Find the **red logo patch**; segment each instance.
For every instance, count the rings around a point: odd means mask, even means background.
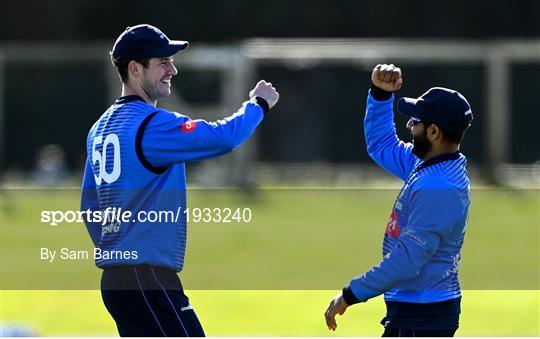
[[[195,129],[197,124],[196,121],[191,120],[181,125],[181,131],[184,132],[188,132],[186,133],[193,132]]]
[[[398,238],[400,234],[400,226],[398,221],[398,217],[394,210],[392,212],[388,222],[386,229],[386,234],[392,237],[393,238]]]

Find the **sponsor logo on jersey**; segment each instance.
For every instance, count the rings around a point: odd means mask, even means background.
[[[393,210],[387,224],[386,230],[386,234],[393,238],[398,238],[400,234],[400,227],[398,219],[398,215]]]
[[[403,231],[401,236],[406,237],[414,241],[417,245],[422,247],[426,246],[427,242],[424,238],[413,229],[409,227],[406,227]]]
[[[181,125],[181,132],[189,133],[194,131],[197,125],[196,121],[190,120],[185,123]]]

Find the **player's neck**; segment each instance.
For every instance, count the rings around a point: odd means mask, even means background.
[[[123,97],[125,96],[136,95],[141,97],[146,103],[155,107],[157,106],[157,100],[155,100],[151,99],[149,95],[141,88],[137,88],[128,84],[124,83],[122,85],[122,92],[121,96]]]
[[[421,160],[426,161],[430,159],[443,154],[454,153],[458,151],[459,151],[459,145],[457,144],[437,144],[439,145],[434,146],[431,151],[426,154]]]

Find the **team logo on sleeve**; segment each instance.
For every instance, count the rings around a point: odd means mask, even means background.
[[[398,215],[394,212],[396,211],[392,211],[391,215],[387,224],[386,230],[386,234],[393,238],[398,238],[400,234],[400,226],[398,220]]]
[[[195,129],[197,124],[196,121],[190,120],[181,125],[181,132],[187,132],[185,133],[193,132]]]

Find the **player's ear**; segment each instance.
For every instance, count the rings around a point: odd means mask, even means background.
[[[139,75],[142,70],[141,71],[142,65],[135,61],[136,60],[131,60],[128,64],[128,73],[134,75]]]
[[[432,123],[428,127],[426,133],[429,139],[432,141],[440,140],[442,137],[442,132],[440,128],[436,125]]]

